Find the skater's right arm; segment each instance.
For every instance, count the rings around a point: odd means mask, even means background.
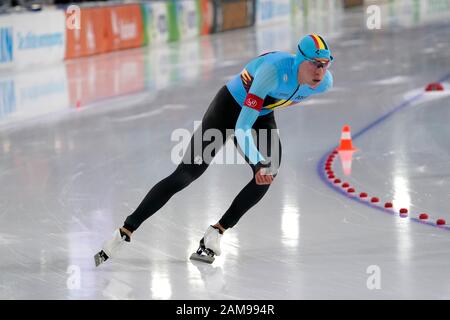
[[[238,143],[241,149],[249,160],[251,164],[256,165],[260,162],[266,161],[265,159],[258,150],[254,142],[251,130],[255,122],[258,117],[263,106],[264,99],[269,92],[277,87],[278,82],[277,77],[277,71],[274,65],[268,64],[263,64],[257,71],[239,116],[236,123],[235,130],[235,135]]]

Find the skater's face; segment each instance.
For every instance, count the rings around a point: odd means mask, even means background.
[[[325,75],[327,68],[329,64],[329,60],[325,59],[314,59],[314,61],[304,60],[300,65],[298,71],[298,80],[299,84],[306,84],[315,89],[320,83]]]

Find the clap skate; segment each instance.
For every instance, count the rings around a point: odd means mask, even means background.
[[[214,262],[215,256],[219,256],[221,253],[220,245],[220,241],[222,236],[219,231],[219,230],[211,226],[210,226],[205,233],[204,237],[200,241],[199,247],[196,252],[191,255],[190,259],[205,262],[210,264]]]
[[[215,255],[213,251],[209,249],[206,248],[204,244],[204,240],[203,237],[200,241],[200,243],[199,247],[197,251],[191,255],[190,259],[204,262],[209,263],[213,263],[215,259]]]
[[[118,229],[113,233],[113,237],[109,240],[104,242],[102,250],[95,255],[94,259],[96,267],[108,260],[110,258],[116,256],[118,252],[125,242],[130,242],[130,237],[119,229]]]

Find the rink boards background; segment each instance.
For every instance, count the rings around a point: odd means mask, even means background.
[[[187,0],[165,2],[159,1],[137,4],[91,7],[82,7],[80,13],[80,29],[67,29],[66,24],[72,22],[73,11],[66,12],[66,8],[0,15],[0,125],[68,109],[82,108],[97,101],[129,94],[162,89],[181,81],[191,80],[211,70],[205,62],[222,55],[218,50],[234,50],[233,46],[213,47],[207,34],[256,25],[258,29],[257,51],[262,53],[273,49],[286,50],[291,38],[311,30],[329,37],[337,36],[344,6],[343,1],[269,0],[240,0],[232,1]],[[420,1],[400,0],[387,3],[382,7],[383,23],[393,25],[414,25],[446,14],[450,7],[450,0],[431,1]],[[70,59],[110,52],[110,55],[99,55],[97,60],[80,60],[71,64]],[[141,48],[131,55],[111,54],[116,51],[131,48]],[[293,24],[297,31],[294,35],[285,31]],[[174,52],[169,50],[174,44],[180,47]],[[245,43],[242,48],[235,44],[239,50],[245,50]],[[171,61],[171,67],[167,67],[166,61]]]

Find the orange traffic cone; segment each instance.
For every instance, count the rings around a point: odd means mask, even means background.
[[[337,150],[340,151],[352,151],[350,150],[356,151],[356,150],[352,145],[352,140],[350,130],[350,126],[346,125],[345,125],[342,130],[341,136],[340,145]]]
[[[353,147],[350,129],[351,126],[345,125],[342,130],[340,145],[337,150],[338,150],[339,156],[341,161],[342,167],[344,174],[348,176],[351,175],[351,170],[353,153],[357,151],[357,149]]]

